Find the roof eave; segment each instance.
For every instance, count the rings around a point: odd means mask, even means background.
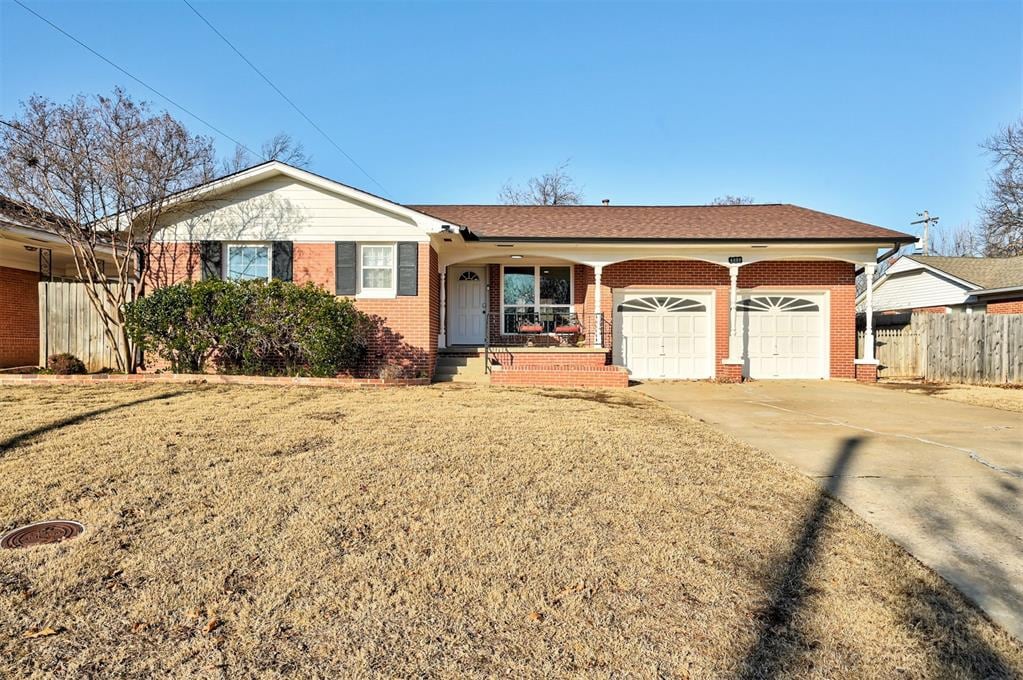
[[[996,288],[983,289],[971,291],[972,295],[979,297],[986,297],[1005,294],[1008,293],[1023,292],[1023,283],[1014,285]]]
[[[862,244],[874,243],[885,245],[915,242],[915,237],[894,236],[890,237],[776,237],[690,238],[640,237],[560,237],[510,236],[483,236],[470,231],[472,240],[483,242],[536,242],[559,243],[724,243],[732,244],[739,243],[853,243]]]

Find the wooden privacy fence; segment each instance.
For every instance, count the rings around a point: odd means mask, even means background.
[[[936,382],[1023,384],[1023,315],[983,314],[941,314],[921,313],[913,315],[910,324],[901,327],[879,328],[875,330],[875,356],[880,361],[879,376],[886,378],[920,378]],[[858,335],[858,356],[862,356],[864,336],[862,330]]]
[[[40,365],[45,366],[47,357],[53,354],[66,352],[73,354],[83,361],[88,371],[98,371],[104,368],[116,368],[117,362],[115,349],[106,336],[101,315],[94,309],[85,289],[86,284],[75,282],[39,282],[39,296]]]

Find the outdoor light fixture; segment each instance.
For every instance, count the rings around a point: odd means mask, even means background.
[[[513,259],[522,259],[523,257],[522,255],[514,254],[510,256]]]
[[[740,256],[729,256],[728,259],[729,264],[741,264],[742,262],[742,257]]]

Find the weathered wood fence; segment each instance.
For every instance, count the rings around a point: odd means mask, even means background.
[[[70,282],[39,282],[39,297],[40,365],[45,366],[47,357],[53,354],[67,352],[79,357],[90,372],[117,366],[116,351],[106,336],[101,315],[94,309],[88,297],[84,283]]]
[[[1023,315],[983,314],[922,314],[914,314],[910,323],[900,327],[882,327],[875,330],[875,356],[880,361],[879,376],[886,378],[918,378],[938,382],[1023,384]],[[864,334],[862,330],[858,335],[858,356],[862,356]]]

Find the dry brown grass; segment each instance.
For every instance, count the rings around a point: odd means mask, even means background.
[[[886,381],[879,384],[883,387],[900,390],[967,404],[992,408],[1019,413],[1023,413],[1023,390],[1018,386],[1009,386],[1005,387],[967,384],[947,384],[898,381]]]
[[[505,676],[769,677],[1007,677],[1023,673],[1023,648],[966,603],[952,588],[788,467],[691,419],[633,394],[439,387],[372,391],[184,386],[8,388],[0,392],[0,529],[44,518],[77,518],[88,527],[83,537],[62,544],[0,553],[0,664],[12,675],[248,677],[300,676]],[[24,640],[23,632],[49,625],[57,635]]]

